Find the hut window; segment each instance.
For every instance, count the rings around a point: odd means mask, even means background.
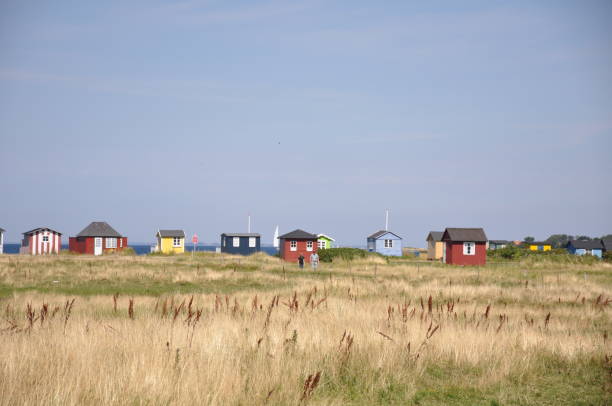
[[[297,241],[293,240],[291,241],[290,242],[290,250],[293,251],[297,251]]]
[[[256,247],[256,238],[254,237],[249,237],[249,247],[252,248]]]
[[[393,240],[387,239],[385,239],[384,242],[384,247],[387,248],[392,248],[393,246]]]
[[[475,255],[475,243],[473,242],[464,242],[463,245],[463,254],[466,255]]]
[[[181,245],[181,238],[179,237],[174,237],[173,240],[173,247],[180,247]]]
[[[325,243],[325,241],[323,240],[321,240],[317,242],[319,250],[320,249],[324,249],[326,248]]]
[[[119,239],[120,245],[121,249],[123,246],[123,238],[121,238]]]
[[[307,251],[312,251],[313,249],[313,241],[307,241]]]
[[[49,242],[49,236],[43,236],[42,241],[45,242]]]
[[[117,248],[117,243],[116,238],[106,238],[106,248]]]
[[[239,247],[240,245],[240,237],[233,237],[233,247]]]

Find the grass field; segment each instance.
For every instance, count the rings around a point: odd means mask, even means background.
[[[195,404],[430,405],[599,405],[612,404],[612,358],[610,308],[612,301],[612,268],[610,264],[507,263],[478,268],[447,267],[437,264],[371,258],[360,261],[323,264],[318,272],[298,271],[295,266],[264,255],[243,258],[202,253],[193,260],[190,256],[154,257],[112,256],[101,258],[66,256],[43,258],[0,256],[0,349],[0,404],[70,405],[75,404]]]

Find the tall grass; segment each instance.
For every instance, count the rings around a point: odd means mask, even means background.
[[[141,258],[40,258],[10,260],[0,256],[0,277],[7,293],[1,301],[0,404],[454,404],[606,404],[610,402],[612,348],[610,342],[611,267],[601,263],[579,271],[570,267],[483,269],[414,265],[366,260],[322,265],[320,272],[300,271],[269,257],[238,258],[209,255],[186,261],[182,256]],[[146,280],[160,288],[150,295],[137,290],[119,294],[104,289],[96,293],[101,281],[115,277],[120,281]],[[68,283],[95,287],[67,294],[51,287]],[[195,288],[186,294],[180,287],[183,282]],[[235,262],[237,271],[221,268]],[[45,280],[62,282],[47,287]]]

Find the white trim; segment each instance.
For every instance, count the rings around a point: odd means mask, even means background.
[[[248,246],[250,248],[256,248],[257,243],[256,238],[257,237],[249,237]]]
[[[233,237],[232,242],[232,247],[240,247],[240,237]]]
[[[297,240],[290,240],[290,251],[294,251],[293,252],[297,251]]]
[[[314,244],[313,241],[306,241],[306,250],[309,251],[313,251]]]
[[[384,248],[393,248],[393,239],[384,239]]]
[[[317,238],[319,238],[323,237],[335,242],[335,239],[325,234],[317,234]]]

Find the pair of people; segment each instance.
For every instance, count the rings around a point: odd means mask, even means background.
[[[319,261],[319,257],[317,253],[313,252],[310,256],[310,261],[313,271],[316,271],[318,267]],[[300,269],[304,269],[304,264],[305,258],[301,253],[298,258],[298,262]]]

